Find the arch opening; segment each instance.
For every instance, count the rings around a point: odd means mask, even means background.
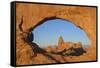
[[[46,20],[42,21],[42,24],[39,24],[35,26],[32,32],[34,36],[34,38],[33,42],[34,42],[40,46],[38,47],[46,48],[44,47],[53,46],[58,46],[59,45],[59,41],[61,37],[62,37],[62,38],[64,41],[64,43],[68,42],[75,43],[80,42],[81,43],[83,47],[85,47],[89,45],[90,45],[90,41],[84,30],[81,29],[75,25],[71,22],[63,19],[57,18],[53,18]]]

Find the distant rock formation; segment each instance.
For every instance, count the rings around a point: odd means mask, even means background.
[[[66,44],[65,44],[62,36],[60,36],[58,40],[57,51],[61,51],[65,49],[66,48]]]
[[[63,37],[61,35],[58,40],[58,45],[53,46],[49,46],[44,49],[49,53],[56,54],[64,56],[79,56],[86,52],[82,46],[81,42],[64,42]]]
[[[52,53],[53,54],[58,54],[64,56],[79,56],[83,54],[83,53],[87,53],[86,52],[82,46],[81,42],[64,42],[63,37],[61,35],[58,40],[58,45],[57,45],[55,50],[52,46],[52,49],[49,45],[49,47],[47,47],[47,51]]]
[[[64,51],[64,55],[71,56],[79,56],[83,54],[83,53],[87,53],[86,52],[82,46],[81,42],[76,42],[78,43],[71,43],[74,44],[69,47],[68,49],[68,46],[65,53]]]
[[[52,48],[49,44],[49,46],[44,49],[48,52],[51,52],[52,50]]]
[[[60,36],[58,42],[58,46],[61,46],[64,42],[63,38],[64,37]]]
[[[81,42],[77,42],[73,44],[75,45],[72,47],[77,48],[82,48],[82,43]]]

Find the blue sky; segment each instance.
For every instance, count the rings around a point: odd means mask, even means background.
[[[34,31],[32,31],[34,34],[34,38],[33,42],[37,43],[40,47],[47,47],[49,45],[54,46],[52,45],[57,45],[59,37],[62,36],[65,42],[80,42],[84,45],[89,45],[90,43],[90,41],[85,32],[79,28],[75,26],[75,25],[68,21],[59,19],[55,19],[53,20],[49,20],[45,22],[41,25],[35,28]]]

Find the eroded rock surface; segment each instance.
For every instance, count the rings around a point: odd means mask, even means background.
[[[40,21],[41,21],[45,18],[53,17],[56,16],[58,18],[64,19],[70,21],[74,24],[81,29],[83,29],[86,33],[91,41],[91,45],[89,45],[88,49],[87,47],[87,52],[84,54],[80,56],[76,57],[77,56],[66,57],[58,55],[51,55],[54,57],[58,60],[59,60],[63,63],[64,62],[70,62],[91,61],[95,61],[96,59],[96,8],[94,7],[88,7],[72,6],[68,6],[50,5],[34,4],[17,3],[16,6],[16,60],[17,58],[16,63],[17,65],[30,64],[43,64],[52,63],[56,63],[56,62],[50,59],[42,54],[37,54],[37,57],[34,57],[32,58],[33,53],[31,47],[21,39],[23,37],[19,34],[21,33],[18,26],[20,23],[22,15],[23,17],[23,23],[22,27],[24,31],[27,31],[29,28],[34,27],[36,27],[34,26],[40,23]]]

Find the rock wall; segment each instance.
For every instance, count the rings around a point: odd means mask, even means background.
[[[36,25],[45,18],[53,17],[56,16],[58,18],[64,19],[70,21],[74,24],[81,29],[83,29],[84,30],[91,41],[91,44],[87,50],[89,52],[84,56],[81,57],[81,58],[77,58],[74,60],[78,59],[76,60],[83,61],[95,61],[96,59],[96,40],[97,42],[96,37],[96,7],[90,7],[74,6],[68,6],[60,5],[62,6],[56,5],[46,5],[40,4],[42,5],[38,4],[18,3],[16,5],[16,36],[17,34],[16,41],[16,57],[17,61],[15,62],[19,65],[26,64],[35,64],[39,63],[41,64],[42,62],[47,63],[51,63],[51,61],[44,59],[43,61],[41,58],[46,58],[43,56],[40,57],[40,59],[36,58],[34,59],[29,57],[33,56],[32,55],[32,50],[30,46],[28,46],[28,44],[23,42],[23,40],[21,38],[20,33],[21,33],[18,27],[19,23],[20,25],[21,18],[23,15],[23,23],[22,27],[24,30],[25,31],[31,27],[34,27]],[[85,56],[88,56],[87,59]],[[78,60],[80,59],[83,58],[81,59],[83,60]],[[40,56],[40,54],[37,55]],[[37,62],[38,61],[40,62]]]

